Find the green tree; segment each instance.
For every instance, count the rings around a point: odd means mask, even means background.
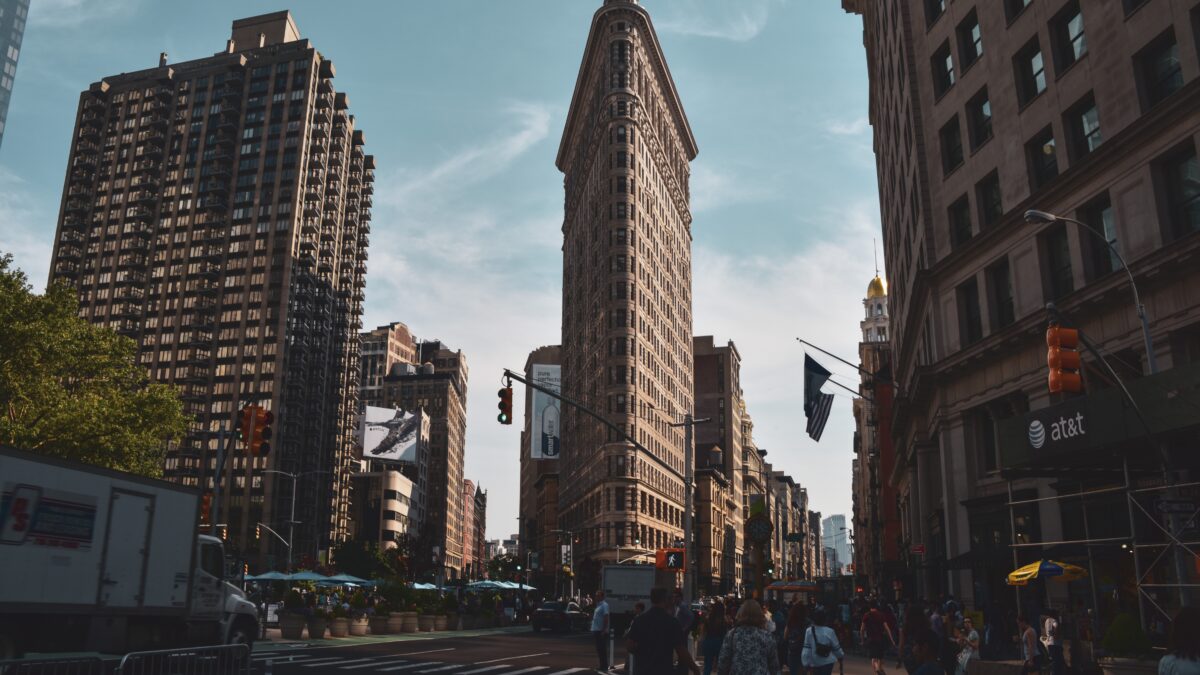
[[[509,580],[517,574],[517,566],[519,561],[515,555],[508,553],[495,556],[487,562],[487,568],[490,579],[499,580]]]
[[[0,407],[0,443],[47,455],[149,476],[161,476],[166,442],[180,438],[189,424],[174,386],[149,383],[146,371],[137,362],[137,344],[109,329],[93,325],[78,316],[78,302],[73,288],[53,283],[43,295],[33,293],[25,274],[12,266],[12,255],[0,255]]]
[[[348,540],[335,545],[332,552],[333,565],[340,572],[366,579],[373,579],[386,576],[387,568],[383,553],[375,542],[369,542]]]

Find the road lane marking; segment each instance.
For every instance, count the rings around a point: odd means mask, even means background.
[[[253,661],[260,662],[271,660],[277,661],[283,663],[296,663],[307,660],[318,658],[318,655],[312,654],[297,654],[299,655],[286,654],[280,655],[276,653],[251,657]]]
[[[342,660],[342,665],[354,663],[360,663],[366,661],[372,661],[377,659],[379,657],[368,657],[370,658],[365,658],[346,660]],[[308,663],[302,664],[306,667],[315,667],[319,665],[327,665],[325,664]],[[340,660],[339,658],[334,660]]]
[[[506,668],[511,667],[507,664],[500,664],[502,665],[490,666],[486,667],[468,671],[464,671],[456,675],[471,675],[479,673],[484,673],[489,671],[493,671],[502,668]]]
[[[444,671],[468,666],[471,664],[460,664],[456,664],[442,665],[441,667],[418,671],[420,673],[428,673]]]
[[[386,660],[360,664],[356,665],[343,666],[339,669],[356,669],[388,665],[395,665],[407,662],[403,659],[387,658]]]
[[[429,650],[418,652],[398,653],[393,656],[409,656],[432,653],[448,651],[452,651],[457,648],[444,648],[440,649]]]
[[[522,675],[547,670],[550,668],[545,666],[539,667],[534,667],[523,670],[507,673],[504,675]]]
[[[305,660],[302,662],[296,662],[297,665],[314,665],[332,662],[341,660],[345,657],[324,657],[314,660]],[[275,663],[278,665],[293,663],[291,660],[282,659]]]
[[[522,659],[546,655],[550,654],[548,651],[543,653],[539,653],[519,656],[513,656],[478,662],[473,665],[481,665],[503,661]]]
[[[380,669],[381,672],[388,672],[392,671],[403,670],[420,667],[438,665],[436,662],[426,662],[424,663],[419,663],[396,666]]]
[[[583,668],[573,668],[565,670],[557,671],[554,673],[548,675],[568,675],[571,673],[585,672],[589,669]]]

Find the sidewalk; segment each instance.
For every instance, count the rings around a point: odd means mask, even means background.
[[[299,648],[323,648],[353,646],[368,644],[380,644],[392,642],[419,641],[492,635],[511,633],[527,632],[531,630],[528,625],[454,631],[418,632],[381,635],[353,636],[338,638],[288,640],[282,639],[279,628],[267,628],[266,637],[257,641],[254,646],[254,653],[278,651],[287,651]]]

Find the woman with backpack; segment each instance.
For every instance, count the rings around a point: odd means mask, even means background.
[[[791,609],[787,621],[784,635],[787,649],[786,658],[786,664],[792,675],[799,675],[805,672],[802,654],[809,622],[806,615],[806,607],[800,603],[795,603]]]
[[[802,667],[811,668],[814,675],[831,675],[834,663],[839,664],[839,671],[843,666],[844,653],[834,631],[825,625],[826,621],[825,610],[817,609],[812,616],[813,625],[806,630],[801,657]]]

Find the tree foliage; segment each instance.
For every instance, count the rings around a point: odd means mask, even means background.
[[[0,256],[0,427],[0,443],[48,455],[149,476],[161,476],[166,443],[182,436],[189,422],[174,386],[150,383],[144,368],[137,363],[137,344],[107,328],[91,324],[78,316],[78,302],[73,288],[52,283],[43,296],[33,293],[24,273],[13,267],[11,254]]]
[[[509,552],[492,557],[487,563],[487,568],[490,579],[501,580],[509,580],[518,575],[518,565],[519,561],[517,557]]]

